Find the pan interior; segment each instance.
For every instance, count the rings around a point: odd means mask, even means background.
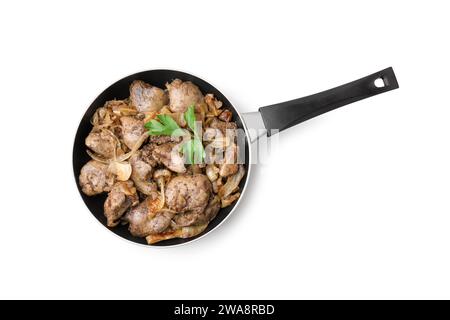
[[[129,97],[129,87],[133,80],[141,80],[158,87],[165,88],[165,84],[177,78],[183,81],[190,81],[197,85],[204,94],[209,93],[213,93],[216,98],[224,103],[224,107],[233,112],[233,119],[239,128],[245,131],[242,120],[236,110],[224,95],[212,85],[205,81],[195,76],[183,72],[171,70],[150,70],[131,75],[120,80],[113,84],[101,93],[88,108],[83,117],[80,123],[76,134],[73,151],[73,166],[76,183],[81,196],[86,205],[98,221],[111,231],[128,240],[141,244],[147,244],[145,238],[134,237],[129,233],[127,225],[118,226],[113,228],[108,228],[106,224],[106,219],[103,213],[103,204],[107,196],[106,192],[96,196],[87,196],[82,192],[78,182],[78,179],[82,166],[91,159],[86,152],[86,147],[84,141],[91,130],[92,126],[90,120],[97,108],[103,106],[106,101],[114,99],[123,99]],[[166,240],[155,244],[152,246],[170,246],[180,244],[191,241],[211,231],[215,228],[228,216],[237,203],[233,204],[220,210],[218,214],[209,224],[206,230],[195,237],[184,239],[174,239]],[[245,137],[245,166],[248,174],[249,167],[249,145]],[[247,173],[239,185],[242,191],[246,183],[248,175]]]

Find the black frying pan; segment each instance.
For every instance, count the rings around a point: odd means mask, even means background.
[[[86,152],[86,147],[84,142],[92,127],[90,120],[97,108],[103,106],[106,101],[114,99],[123,99],[129,96],[129,87],[133,80],[141,80],[164,89],[166,83],[176,78],[186,81],[190,81],[197,85],[204,94],[211,93],[219,100],[233,113],[233,121],[246,133],[244,139],[245,153],[245,164],[247,173],[240,183],[241,198],[233,204],[220,210],[219,214],[210,223],[205,231],[195,237],[184,239],[176,239],[166,240],[155,244],[152,246],[172,246],[182,244],[201,237],[210,232],[223,222],[238,205],[244,194],[245,188],[251,172],[250,162],[251,152],[248,144],[254,141],[262,134],[272,135],[277,132],[285,129],[324,113],[340,107],[399,87],[392,68],[387,68],[366,77],[326,91],[294,100],[259,108],[259,112],[254,112],[241,115],[225,96],[217,89],[209,83],[197,77],[187,73],[171,70],[153,70],[137,73],[124,78],[111,85],[98,96],[86,111],[79,125],[75,139],[73,153],[73,165],[76,184],[83,200],[96,219],[107,228],[121,237],[136,243],[147,245],[145,238],[134,237],[129,232],[126,225],[110,228],[106,227],[106,219],[103,214],[103,204],[107,195],[103,194],[91,197],[83,194],[79,185],[78,179],[82,166],[91,159]]]

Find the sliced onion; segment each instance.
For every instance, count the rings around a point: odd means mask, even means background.
[[[220,109],[222,106],[222,102],[221,102],[214,98],[213,94],[207,94],[205,97],[205,101],[208,107],[210,114],[211,112],[214,116],[218,116],[220,114],[220,110],[217,109]]]
[[[218,179],[219,168],[218,168],[214,165],[211,164],[206,166],[206,174],[210,181],[213,182]]]
[[[116,144],[114,150],[114,160],[116,159],[117,155],[117,147],[121,148],[121,143],[119,139],[111,130],[105,128],[101,130],[104,131],[110,134],[116,142]]]
[[[94,160],[105,164],[109,164],[111,160],[100,156],[92,152],[91,150],[87,149],[86,151],[89,156]]]
[[[137,191],[135,187],[133,186],[130,187],[128,184],[123,184],[126,186],[123,186],[122,191],[126,194],[124,195],[131,196],[136,195],[137,193]]]
[[[120,107],[118,108],[113,108],[113,113],[119,116],[132,116],[137,114],[138,113],[137,110],[129,107]]]
[[[222,199],[228,196],[238,187],[240,182],[244,176],[245,174],[245,169],[243,165],[239,165],[239,171],[234,175],[228,178],[226,182],[223,186],[219,188],[219,192],[218,193],[220,198]]]
[[[129,180],[130,177],[132,172],[132,168],[130,164],[126,162],[120,162],[114,161],[110,163],[108,168],[109,172],[110,172],[116,175],[118,180],[121,181],[125,181]]]
[[[102,127],[106,127],[110,125],[114,122],[111,118],[110,110],[106,107],[99,107],[95,112],[90,122],[96,128],[100,126]],[[104,115],[102,117],[99,113],[104,111]],[[102,122],[101,126],[100,122]]]
[[[132,169],[131,165],[127,162],[121,162],[103,158],[94,153],[88,149],[86,151],[88,154],[92,159],[101,163],[108,164],[108,172],[112,173],[118,177],[116,178],[120,181],[126,181],[130,178],[132,170]]]
[[[142,145],[145,142],[149,135],[148,132],[145,132],[145,133],[141,135],[131,150],[131,151],[118,157],[117,160],[117,161],[121,162],[126,160],[130,158]]]
[[[220,136],[222,137],[217,137],[213,139],[213,140],[208,146],[212,148],[216,148],[221,149],[226,148],[231,145],[231,138],[228,136]]]
[[[160,186],[160,193],[159,202],[158,206],[157,211],[159,211],[164,208],[165,202],[165,187],[164,178],[162,177],[158,179],[158,182]]]
[[[223,185],[222,177],[219,176],[217,180],[213,181],[212,184],[213,192],[217,194],[218,193],[220,189]]]
[[[240,197],[240,193],[238,192],[221,199],[221,208],[224,208],[230,205]]]
[[[159,234],[151,235],[147,236],[146,239],[148,243],[149,244],[153,244],[160,241],[176,238],[189,238],[195,236],[199,234],[205,230],[208,224],[205,224],[201,225],[184,227],[174,230],[164,232]]]
[[[156,181],[157,180],[161,178],[166,178],[166,180],[169,180],[171,176],[171,172],[167,169],[158,169],[153,173],[153,177]]]

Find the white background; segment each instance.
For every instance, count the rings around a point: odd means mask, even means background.
[[[371,1],[315,1],[302,4],[298,1],[168,1],[77,1],[70,4],[60,1],[17,1],[0,3],[1,169],[0,298],[178,298],[450,298],[450,117],[449,94],[450,55],[448,33],[450,26],[446,1]],[[364,76],[393,65],[401,88],[338,110],[281,133],[276,154],[272,154],[269,162],[256,167],[245,198],[233,216],[220,228],[198,242],[171,249],[154,249],[133,245],[111,234],[93,219],[77,192],[72,171],[72,144],[79,120],[93,99],[111,83],[131,73],[156,68],[184,69],[214,83],[242,112],[255,111],[258,107],[311,94]]]

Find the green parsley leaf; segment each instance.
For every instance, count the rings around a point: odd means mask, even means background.
[[[150,135],[155,135],[180,136],[184,135],[184,132],[172,118],[168,115],[159,114],[161,115],[157,115],[158,120],[154,119],[150,121],[145,124],[145,128],[147,128]]]
[[[184,115],[185,120],[188,126],[194,134],[194,138],[186,142],[183,151],[186,156],[186,160],[191,164],[195,163],[196,164],[202,163],[205,157],[205,153],[200,134],[197,125],[197,121],[195,115],[195,105],[189,106]]]
[[[202,142],[198,138],[194,138],[185,142],[182,146],[182,152],[185,157],[185,160],[187,164],[198,164],[202,163],[205,156],[205,153]]]
[[[194,153],[193,144],[193,140],[187,140],[182,146],[182,152],[185,158],[185,162],[188,164],[193,164],[194,162]]]
[[[186,122],[191,130],[193,131],[195,136],[197,136],[199,135],[197,131],[198,131],[196,125],[195,109],[194,105],[190,105],[192,106],[189,106],[184,115]]]
[[[194,159],[194,163],[198,164],[202,163],[204,158],[205,158],[205,153],[203,145],[201,140],[195,137],[193,140],[193,145]]]

